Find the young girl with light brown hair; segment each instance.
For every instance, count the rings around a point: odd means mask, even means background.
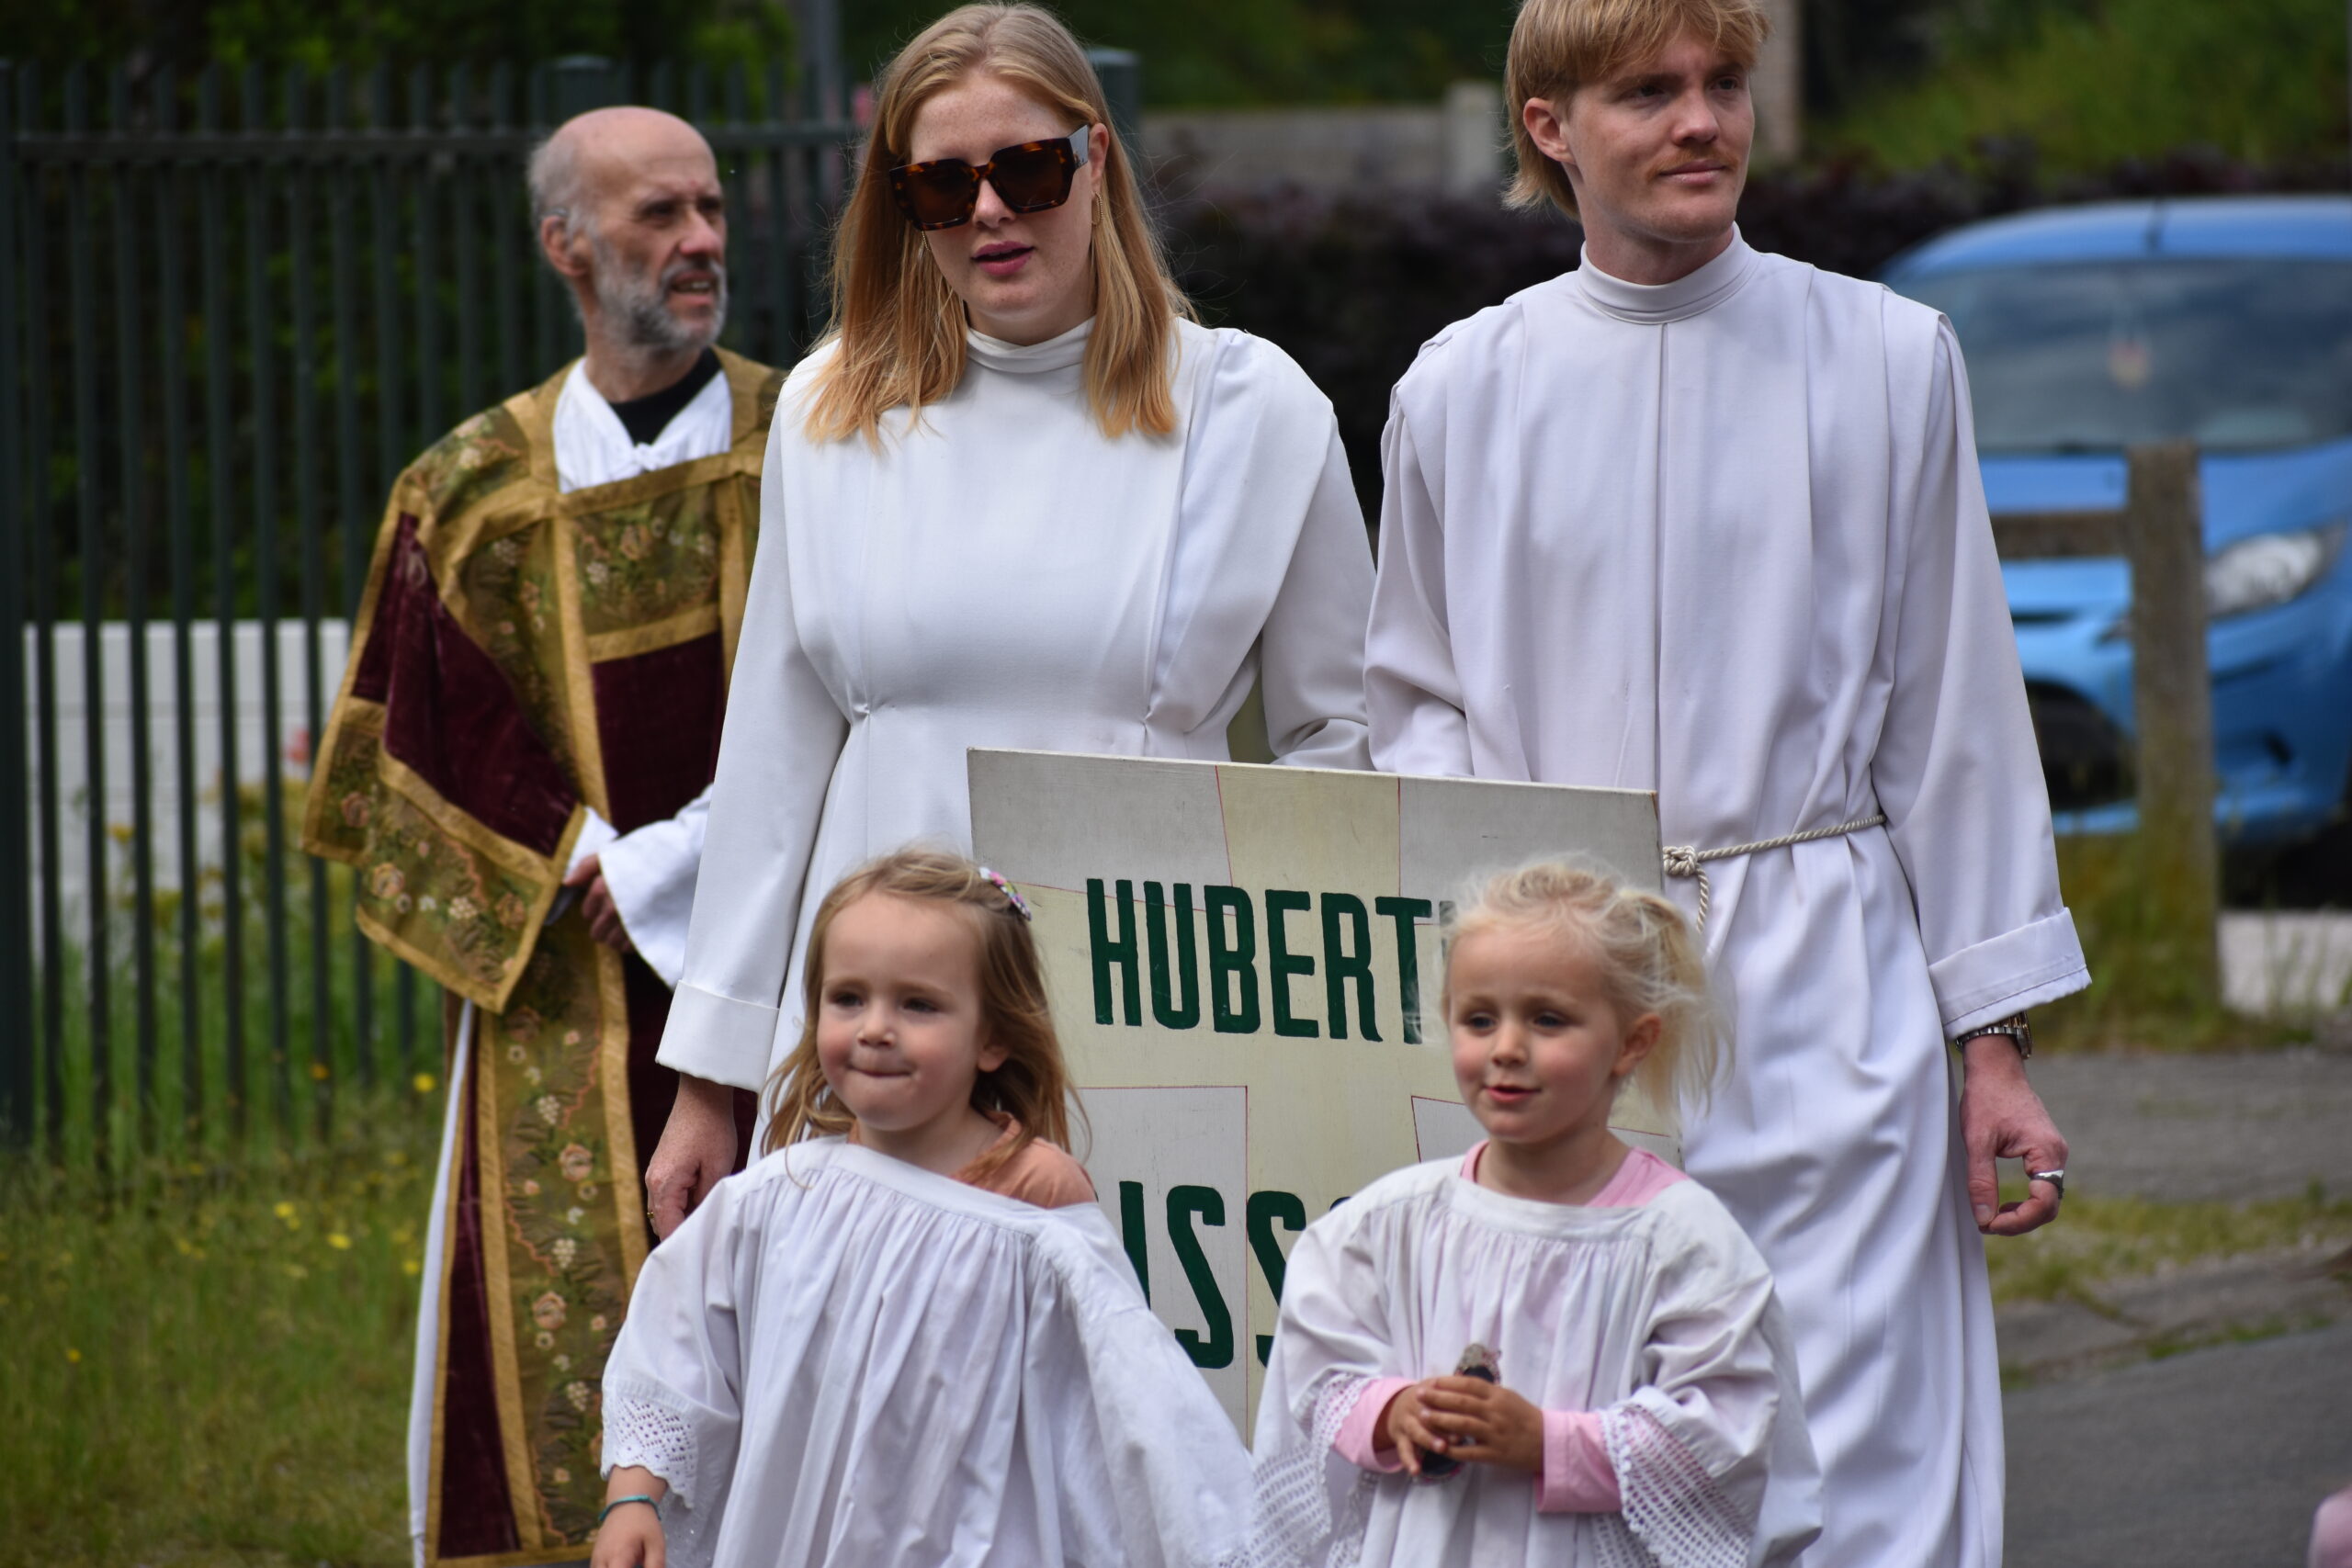
[[[910,41],[886,71],[836,243],[833,328],[786,385],[764,463],[757,559],[745,604],[695,909],[660,1059],[689,1077],[648,1177],[659,1224],[666,1229],[728,1166],[734,1134],[718,1085],[758,1086],[799,1036],[797,976],[808,958],[814,894],[872,854],[915,839],[969,845],[966,752],[971,746],[1227,761],[1230,726],[1256,687],[1274,761],[1355,769],[1365,765],[1361,653],[1373,570],[1330,403],[1281,350],[1242,333],[1200,327],[1158,253],[1130,163],[1086,54],[1060,22],[1032,5],[973,5],[950,12]]]
[[[1229,1564],[1243,1547],[1247,1461],[1230,1421],[1146,1302],[1081,1168],[1065,1148],[1072,1098],[1023,899],[1003,878],[949,853],[912,850],[856,870],[822,900],[811,931],[806,1019],[797,1045],[771,1082],[766,1157],[718,1190],[646,1262],[603,1380],[603,1459],[610,1476],[594,1568],[672,1568],[691,1564]]]

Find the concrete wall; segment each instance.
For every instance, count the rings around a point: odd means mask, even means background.
[[[1439,189],[1464,196],[1499,191],[1507,171],[1499,87],[1491,82],[1457,83],[1442,104],[1148,112],[1143,120],[1143,150],[1164,187],[1178,192],[1286,184],[1321,192],[1360,188]]]
[[[80,910],[90,882],[87,834],[92,806],[86,742],[93,720],[102,723],[106,786],[97,807],[109,834],[105,875],[117,892],[128,892],[132,875],[130,832],[136,797],[132,773],[133,717],[130,677],[130,628],[119,622],[101,626],[102,692],[91,693],[80,625],[59,626],[54,644],[59,819],[56,883],[69,910]],[[256,622],[235,623],[232,643],[237,683],[234,750],[240,784],[253,787],[273,765],[288,782],[288,859],[299,827],[292,817],[311,752],[304,627],[297,621],[276,626],[280,688],[274,720],[263,698],[263,627]],[[148,746],[155,883],[158,888],[176,888],[181,881],[177,820],[179,746],[172,626],[152,624],[144,629],[148,668]],[[202,623],[191,627],[190,669],[194,685],[191,759],[196,782],[199,872],[220,865],[221,713],[219,686],[220,626]],[[339,686],[349,648],[348,624],[335,619],[320,625],[320,707],[322,715]],[[37,630],[25,632],[31,787],[36,813],[41,764],[33,715],[38,695]],[[46,874],[35,836],[33,871],[37,882]],[[257,830],[261,820],[249,813],[243,826]]]
[[[1499,82],[1470,81],[1454,84],[1441,104],[1156,111],[1142,117],[1143,150],[1164,187],[1182,196],[1204,190],[1286,184],[1321,192],[1378,188],[1436,189],[1462,197],[1500,191],[1510,172],[1510,129]],[[1802,152],[1802,39],[1800,0],[1765,0],[1773,28],[1750,83],[1758,121],[1754,158],[1758,164],[1793,161]]]

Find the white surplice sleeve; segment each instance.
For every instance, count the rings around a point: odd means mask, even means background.
[[[743,1415],[743,1325],[739,1319],[740,1255],[759,1241],[742,1234],[741,1182],[721,1182],[673,1234],[649,1254],[628,1301],[628,1315],[606,1362],[602,1382],[604,1473],[627,1465],[647,1468],[667,1483],[673,1495],[662,1507],[673,1561],[723,1506],[734,1469]]]
[[[1943,318],[1889,298],[1888,388],[1895,447],[1894,541],[1902,579],[1894,592],[1893,685],[1871,774],[1894,845],[1907,874],[1947,1036],[2082,988],[2090,980],[2075,927],[2059,892],[2049,806],[1976,458],[1967,384],[1958,342]]]
[[[1402,399],[1394,395],[1383,439],[1383,495],[1378,562],[1365,649],[1365,684],[1374,766],[1385,773],[1468,777],[1474,771],[1463,694],[1453,652],[1447,609],[1442,515]]]
[[[1658,1292],[1646,1331],[1640,1385],[1630,1396],[1599,1412],[1602,1438],[1619,1484],[1624,1526],[1665,1568],[1731,1568],[1791,1560],[1819,1531],[1819,1472],[1804,1422],[1792,1350],[1766,1265],[1720,1203],[1694,1184],[1680,1184],[1657,1199]]]
[[[1263,1564],[1301,1564],[1348,1561],[1364,1529],[1375,1479],[1336,1450],[1334,1442],[1365,1387],[1380,1377],[1410,1376],[1380,1311],[1386,1295],[1380,1265],[1362,1241],[1363,1227],[1328,1223],[1309,1226],[1295,1246],[1284,1272],[1276,1333],[1261,1394],[1253,1454],[1253,1541]]]
[[[1262,693],[1268,739],[1277,763],[1357,771],[1369,765],[1363,683],[1363,644],[1373,577],[1370,549],[1330,401],[1289,356],[1263,339],[1229,329],[1206,332],[1186,323],[1179,337],[1202,369],[1192,380],[1182,495],[1156,654],[1154,725],[1190,734],[1206,730],[1222,757],[1226,725],[1248,692],[1253,670]]]
[[[1358,770],[1370,766],[1361,655],[1374,579],[1369,546],[1341,441],[1333,426],[1290,564],[1260,639],[1261,672],[1268,742],[1277,761],[1287,765]]]
[[[705,869],[697,881],[683,968],[657,1058],[663,1066],[710,1081],[757,1090],[765,1077],[805,882],[828,787],[849,730],[847,721],[809,659],[799,636],[791,582],[792,519],[785,515],[781,476],[797,416],[779,406],[763,467],[760,541],[751,577],[705,837]]]
[[[675,988],[683,974],[689,922],[706,836],[712,790],[707,787],[676,814],[613,839],[599,850],[601,872],[633,947],[666,985]]]

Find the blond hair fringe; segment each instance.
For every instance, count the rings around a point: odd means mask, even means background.
[[[1724,1016],[1712,989],[1702,948],[1676,905],[1658,895],[1631,887],[1592,866],[1550,859],[1500,873],[1466,891],[1446,929],[1449,944],[1482,931],[1534,928],[1560,929],[1589,943],[1609,1000],[1622,1026],[1649,1013],[1659,1017],[1659,1042],[1634,1070],[1634,1079],[1657,1105],[1704,1106],[1729,1061],[1730,1046]],[[1450,964],[1445,1010],[1451,1015]]]
[[[1177,428],[1173,382],[1176,318],[1195,319],[1192,305],[1169,273],[1098,78],[1076,39],[1057,19],[1034,5],[979,4],[962,6],[935,21],[902,50],[881,78],[874,121],[837,233],[831,276],[833,318],[826,338],[837,346],[808,400],[803,428],[813,442],[861,436],[878,447],[882,416],[900,407],[914,414],[955,390],[966,369],[966,316],[962,302],[932,262],[922,234],[906,222],[893,202],[887,171],[906,161],[914,120],[927,100],[976,73],[989,72],[1080,123],[1109,127],[1110,149],[1101,166],[1091,244],[1096,313],[1082,371],[1091,409],[1101,429],[1113,439],[1133,432],[1166,436]]]
[[[1549,202],[1572,217],[1577,213],[1573,188],[1564,169],[1536,148],[1521,114],[1529,99],[1543,99],[1562,109],[1577,90],[1660,52],[1687,32],[1723,51],[1744,69],[1753,67],[1770,28],[1761,0],[1524,0],[1508,42],[1504,94],[1516,162],[1516,172],[1505,197],[1510,206],[1524,209]]]

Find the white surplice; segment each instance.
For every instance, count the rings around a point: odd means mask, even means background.
[[[1887,827],[1713,863],[1706,948],[1736,1024],[1730,1082],[1684,1128],[1686,1168],[1721,1197],[1773,1267],[1796,1338],[1811,1430],[1827,1480],[1817,1564],[1991,1564],[2000,1560],[2003,1473],[1998,1376],[1984,1258],[1966,1193],[1946,1038],[2087,985],[2082,953],[2057,885],[2048,807],[1980,482],[1962,357],[1947,321],[1883,288],[1753,251],[1736,237],[1724,254],[1676,284],[1640,288],[1584,266],[1462,321],[1432,340],[1396,389],[1385,435],[1381,566],[1365,657],[1375,764],[1384,770],[1657,790],[1665,842],[1712,850],[1886,814]],[[1695,915],[1694,884],[1668,885]]]
[[[572,864],[594,852],[631,942],[664,982],[675,986],[681,969],[709,799],[707,789],[673,816],[621,835],[593,810],[575,844]],[[577,364],[559,394],[552,429],[559,489],[565,493],[725,452],[732,443],[733,403],[726,376],[716,376],[664,428],[653,443],[639,445]],[[429,1510],[431,1444],[439,1377],[439,1325],[447,1190],[458,1144],[458,1084],[463,1084],[477,1011],[469,1002],[461,1010],[451,1067],[447,1124],[438,1156],[434,1203],[424,1248],[407,1450],[411,1532],[416,1562],[423,1563]]]
[[[918,840],[969,849],[967,749],[989,747],[1226,761],[1227,726],[1258,680],[1276,760],[1300,765],[1360,769],[1366,761],[1361,653],[1372,575],[1369,549],[1329,403],[1279,349],[1244,333],[1180,323],[1174,390],[1180,427],[1170,436],[1104,437],[1086,402],[1081,365],[1091,322],[1038,345],[1019,348],[972,333],[963,381],[911,425],[903,410],[887,418],[880,450],[859,439],[811,443],[800,412],[824,350],[797,368],[780,400],[763,469],[761,533],[731,689],[685,963],[660,1054],[662,1064],[707,1079],[755,1089],[797,1035],[800,953],[822,894],[860,862]]]
[[[830,1138],[791,1146],[725,1182],[648,1258],[603,1377],[605,1466],[644,1465],[671,1485],[662,1529],[676,1568],[861,1568],[882,1564],[1019,1568],[1230,1568],[1247,1547],[1249,1460],[1215,1396],[1145,1301],[1114,1231],[1092,1202],[1047,1211]]]
[[[1764,1262],[1719,1201],[1696,1182],[1679,1181],[1637,1206],[1598,1208],[1519,1199],[1477,1186],[1454,1156],[1389,1174],[1309,1225],[1289,1258],[1256,1432],[1258,1568],[1464,1568],[1489,1564],[1599,1568],[1733,1568],[1790,1562],[1818,1524],[1818,1475],[1802,1420],[1787,1329]],[[1358,1395],[1374,1379],[1447,1376],[1473,1343],[1493,1353],[1501,1384],[1544,1410],[1597,1413],[1624,1504],[1621,1513],[1539,1513],[1532,1476],[1473,1464],[1438,1484],[1361,1470],[1332,1446]]]

